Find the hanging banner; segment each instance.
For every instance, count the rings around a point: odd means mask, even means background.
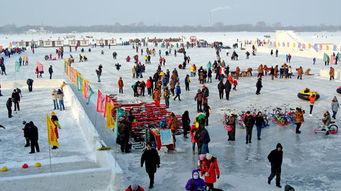
[[[118,120],[122,117],[126,115],[126,112],[123,110],[119,108],[116,108],[116,113],[115,124],[115,128],[114,126],[115,130],[115,140],[118,135],[119,134],[117,130],[118,129],[117,125],[118,127]]]
[[[83,80],[83,84],[82,93],[83,94],[85,99],[88,99],[89,83],[88,80],[84,78]]]
[[[15,61],[15,72],[19,72],[20,70],[20,63],[17,61]],[[37,74],[37,71],[36,72]]]
[[[68,73],[67,74],[69,79],[71,79],[71,68],[73,67],[69,66],[68,67]]]
[[[48,143],[49,145],[58,147],[60,146],[58,141],[57,136],[55,129],[56,128],[54,124],[52,122],[48,114],[47,113],[46,117],[48,137]]]
[[[90,85],[89,87],[89,93],[88,98],[86,104],[88,105],[90,102],[90,100],[92,96],[94,93],[94,92],[91,87]]]
[[[77,75],[77,89],[78,91],[82,91],[82,90],[83,84],[82,86],[83,82],[83,77],[82,79],[81,75]]]
[[[115,121],[113,116],[115,116],[115,113],[112,113],[116,111],[114,107],[114,105],[113,105],[109,102],[107,102],[106,105],[106,114],[107,112],[106,117],[107,115],[106,120],[106,128],[111,128],[111,129],[115,127]]]
[[[174,144],[173,142],[172,133],[170,129],[160,129],[160,133],[161,145],[169,145]]]
[[[71,68],[71,80],[74,84],[76,82],[77,78],[76,73],[77,75],[77,70],[72,67]]]
[[[105,108],[105,102],[106,98],[100,91],[99,89],[98,91],[97,104],[96,111],[102,113],[104,112]]]

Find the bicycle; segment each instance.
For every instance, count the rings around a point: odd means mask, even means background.
[[[318,133],[327,135],[332,134],[337,134],[338,132],[338,127],[335,123],[335,121],[331,121],[328,127],[326,129],[324,125],[322,125],[314,129],[314,133],[316,134]]]

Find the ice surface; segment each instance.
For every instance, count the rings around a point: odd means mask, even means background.
[[[268,76],[263,79],[263,88],[259,96],[255,95],[256,77],[240,79],[237,91],[232,91],[229,101],[218,99],[217,83],[214,79],[212,84],[206,84],[210,90],[209,104],[213,111],[208,129],[211,137],[210,152],[218,158],[221,173],[221,177],[215,185],[220,189],[235,191],[268,191],[277,190],[274,185],[268,185],[266,181],[270,171],[270,166],[266,157],[279,141],[284,146],[284,159],[282,169],[282,185],[289,184],[293,185],[296,190],[313,191],[319,190],[336,191],[341,189],[340,139],[340,135],[333,135],[327,136],[314,134],[312,130],[321,123],[322,112],[330,109],[331,99],[335,96],[340,97],[335,91],[341,82],[324,80],[316,76],[303,76],[303,80],[291,79],[276,79],[272,81]],[[310,104],[297,98],[297,93],[307,87],[320,92],[321,98],[315,104],[313,117],[305,116],[301,135],[295,135],[294,126],[280,127],[273,124],[269,128],[263,129],[261,142],[256,140],[256,132],[254,128],[252,144],[245,145],[245,130],[237,129],[236,142],[228,144],[226,132],[222,125],[223,113],[228,109],[239,111],[249,109],[251,104],[256,108],[274,107],[289,103],[292,108],[299,106],[308,111]],[[105,55],[100,54],[101,48],[92,49],[91,53],[83,53],[89,58],[88,62],[78,63],[78,55],[80,51],[71,53],[76,59],[75,67],[88,79],[95,90],[100,89],[106,94],[118,93],[117,80],[121,75],[125,83],[124,94],[117,97],[125,102],[152,101],[150,97],[134,98],[132,93],[131,86],[137,79],[132,79],[131,69],[134,63],[125,63],[126,55],[135,56],[135,52],[131,46],[124,47],[118,46],[110,49],[104,47]],[[155,186],[154,190],[184,190],[184,185],[191,176],[191,170],[197,166],[197,155],[192,154],[190,140],[177,136],[177,146],[182,152],[161,153],[161,166],[156,175]],[[148,178],[144,168],[140,168],[141,151],[134,151],[129,154],[121,154],[117,147],[112,152],[124,171],[124,184],[139,183],[144,187],[148,187]],[[189,111],[192,121],[196,113],[194,97],[196,90],[201,87],[196,78],[191,78],[190,92],[184,92],[184,76],[190,73],[188,69],[179,71],[182,90],[182,102],[171,100],[170,110],[181,115],[185,110]],[[283,54],[278,58],[272,57],[268,54],[258,54],[246,61],[244,52],[238,50],[240,61],[232,61],[222,53],[222,57],[232,70],[238,65],[243,69],[250,67],[256,68],[260,63],[268,66],[284,64],[285,58]],[[44,54],[55,53],[54,49],[41,48],[36,50],[36,54],[32,55],[29,51],[23,55],[29,55],[30,62],[40,61],[44,64],[45,70],[44,78],[46,78],[48,65],[53,65],[56,78],[64,77],[62,61],[43,61]],[[208,61],[215,61],[215,50],[208,48],[195,48],[186,51],[191,58],[191,63],[205,68]],[[18,74],[14,75],[14,61],[18,56],[14,57],[6,61],[8,76],[0,76],[0,81],[7,80],[35,78],[33,64],[22,68]],[[311,68],[313,74],[317,74],[321,68],[327,69],[322,62],[322,60],[318,60],[316,65],[312,65],[312,60],[308,58],[293,57],[291,65],[293,69],[303,66],[304,70]],[[172,70],[182,63],[183,56],[179,53],[177,57],[171,56],[166,57],[167,62],[164,68]],[[154,73],[158,62],[158,57],[154,56],[151,65],[146,65],[146,71],[143,75],[145,79]],[[4,109],[1,112],[1,123],[9,124],[11,129],[12,120],[5,119],[5,100],[3,96],[0,100]],[[98,83],[95,71],[99,64],[103,65],[102,83]],[[224,39],[223,34],[213,34],[207,34],[207,39]],[[51,108],[46,108],[46,104],[50,106],[51,99],[47,96],[44,110],[33,112],[40,112],[44,114]],[[149,34],[149,37],[159,36],[176,37],[182,34],[176,36],[169,34]],[[121,70],[117,71],[114,66],[117,61],[122,65]],[[113,50],[118,53],[118,59],[113,61],[112,54]],[[4,131],[0,128],[2,144],[5,142]],[[124,34],[132,38],[142,34]],[[64,58],[69,56],[68,48],[65,48]],[[113,138],[112,140],[104,140],[111,145],[115,145]],[[239,39],[248,38],[247,34],[241,34]],[[44,118],[40,122],[39,127],[44,127]],[[236,39],[239,34],[235,34],[231,39]],[[17,134],[21,136],[21,130],[17,129]],[[10,93],[4,91],[5,97]],[[91,103],[95,103],[95,95]],[[257,35],[249,34],[250,38]],[[70,150],[77,149],[71,146]],[[24,92],[24,98],[28,94]],[[27,107],[33,107],[30,103]],[[60,119],[66,119],[62,115]],[[14,153],[18,151],[7,151]],[[157,52],[160,47],[156,47]],[[23,146],[19,144],[18,148]]]

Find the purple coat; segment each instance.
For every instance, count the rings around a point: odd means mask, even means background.
[[[188,181],[185,187],[187,191],[204,191],[206,188],[206,184],[202,178],[201,180],[200,176],[198,179],[194,179],[193,176],[193,175],[195,172],[199,174],[199,171],[197,170],[193,170],[192,173],[192,178],[188,180]]]

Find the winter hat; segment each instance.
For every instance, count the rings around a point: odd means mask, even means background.
[[[195,170],[192,171],[192,178],[194,175],[195,174],[199,175],[199,171],[195,169]]]
[[[286,185],[284,191],[295,191],[295,190],[292,186],[288,185]]]
[[[24,126],[26,123],[26,121],[21,122],[23,123]]]
[[[204,160],[206,155],[204,154],[200,154],[199,156],[199,160],[202,160],[200,161]]]
[[[132,191],[136,191],[138,189],[138,185],[136,184],[132,184],[131,187]]]
[[[211,160],[212,158],[212,154],[208,153],[206,153],[206,158],[207,160]]]
[[[276,147],[276,148],[280,148],[283,149],[282,145],[279,143],[278,143]]]

